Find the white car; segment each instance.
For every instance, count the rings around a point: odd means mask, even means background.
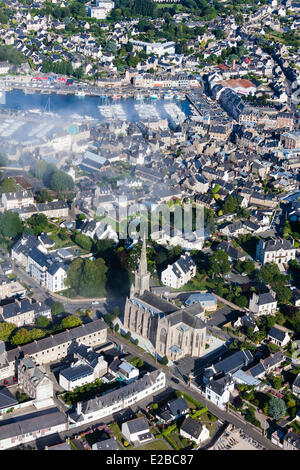
[[[100,303],[98,301],[94,301],[93,300],[92,305],[97,305]]]

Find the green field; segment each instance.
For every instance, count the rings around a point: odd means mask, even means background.
[[[142,446],[140,446],[132,450],[139,450],[137,451],[144,450],[170,450],[170,449],[164,440],[158,439],[155,440],[146,444]]]

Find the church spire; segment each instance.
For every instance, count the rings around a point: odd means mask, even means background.
[[[144,233],[143,239],[143,243],[142,247],[140,260],[139,265],[139,273],[140,275],[144,275],[147,274],[147,264],[146,245],[146,238]]]
[[[135,280],[134,293],[138,295],[142,295],[144,292],[149,290],[150,286],[150,273],[148,272],[147,265],[146,242],[146,238],[145,233],[143,237],[143,242],[139,264],[138,268],[135,273]],[[133,293],[133,288],[130,293],[131,297]]]

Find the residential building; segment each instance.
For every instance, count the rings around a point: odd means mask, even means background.
[[[268,291],[270,292],[259,294],[253,293],[249,303],[249,310],[257,315],[273,315],[276,313],[277,307],[277,302],[275,298],[275,295],[273,291]]]
[[[156,414],[156,418],[161,422],[165,424],[171,423],[172,422],[183,416],[187,415],[189,411],[189,407],[183,397],[182,397],[175,399],[168,403],[164,408],[165,409],[159,410]]]
[[[156,370],[146,374],[142,377],[129,384],[124,386],[119,389],[109,392],[101,396],[82,402],[77,403],[77,407],[75,412],[70,412],[69,416],[70,422],[70,428],[78,426],[93,421],[101,419],[107,416],[112,415],[152,395],[165,388],[166,380],[165,374],[160,370]]]
[[[230,399],[231,393],[234,388],[234,384],[233,380],[229,374],[225,374],[224,376],[215,379],[211,379],[206,385],[205,392],[205,398],[211,401],[221,409],[225,409],[226,406]]]
[[[15,372],[15,361],[19,359],[20,354],[27,356],[36,363],[41,365],[61,360],[68,355],[72,355],[74,350],[78,346],[78,342],[87,346],[97,346],[103,344],[107,341],[107,331],[105,322],[101,319],[97,319],[92,322],[84,324],[66,331],[40,339],[16,348],[12,349],[7,352],[8,368],[6,368],[6,377],[13,376]]]
[[[283,450],[290,450],[288,451],[295,450],[300,450],[300,436],[294,432],[292,431],[288,431],[288,433],[284,436],[283,441]]]
[[[51,435],[51,434],[63,432],[67,430],[67,419],[64,413],[62,413],[57,407],[52,407],[47,409],[27,414],[1,421],[0,448],[2,450],[8,449],[22,444],[26,444],[37,439]]]
[[[294,243],[292,239],[282,239],[278,237],[277,238],[273,237],[274,238],[268,238],[266,239],[260,238],[256,250],[256,259],[263,264],[273,262],[280,266],[288,264],[290,260],[295,259],[297,251],[298,250],[294,247]]]
[[[205,427],[207,426],[203,425],[198,421],[189,417],[186,417],[180,428],[180,436],[181,436],[190,440],[194,442],[199,445],[201,443],[209,439],[209,430]]]
[[[92,444],[92,450],[101,451],[114,451],[119,450],[118,444],[115,438],[109,438]]]
[[[24,357],[24,359],[21,359],[18,364],[18,384],[23,391],[30,397],[35,400],[45,400],[49,398],[53,397],[54,393],[53,383],[47,375],[41,366],[38,367],[29,357]]]
[[[72,391],[73,389],[94,381],[107,373],[107,364],[102,355],[95,352],[92,347],[88,347],[82,344],[77,346],[73,354],[75,360],[71,363],[70,367],[60,370],[59,375],[59,383],[61,387],[68,391]]]
[[[8,211],[9,210],[27,207],[33,204],[34,200],[33,195],[31,191],[18,191],[16,192],[3,193],[2,196],[2,203],[4,207],[4,209]]]
[[[192,259],[189,255],[185,254],[186,255],[181,255],[180,259],[171,265],[169,265],[161,274],[161,279],[162,283],[174,289],[178,289],[184,285],[192,279],[196,274],[196,265]]]
[[[186,301],[186,305],[192,305],[196,303],[200,303],[200,304],[206,312],[207,311],[212,312],[217,310],[217,301],[218,303],[216,296],[212,294],[207,292],[208,293],[201,293],[191,294]]]
[[[278,327],[274,326],[269,331],[267,337],[268,340],[278,346],[283,347],[287,345],[291,339],[291,338],[288,332],[283,330],[282,327]]]
[[[130,383],[135,380],[139,377],[139,369],[128,362],[126,361],[122,361],[118,369],[118,375],[123,379],[125,383]]]
[[[121,432],[127,441],[136,444],[142,444],[149,441],[154,439],[154,436],[151,434],[148,422],[145,417],[140,417],[142,418],[137,418],[126,422],[122,424]]]

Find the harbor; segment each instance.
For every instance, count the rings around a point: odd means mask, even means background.
[[[108,120],[115,120],[132,122],[164,119],[168,120],[170,127],[175,128],[185,120],[192,112],[189,102],[180,95],[180,99],[176,99],[176,94],[168,92],[167,98],[164,97],[164,93],[155,93],[156,97],[150,92],[147,94],[134,91],[130,96],[114,92],[110,94],[102,93],[98,96],[89,96],[79,92],[68,94],[26,93],[22,90],[14,89],[3,93],[0,109],[1,115],[15,114],[32,118],[44,116],[54,117],[56,116],[73,121],[84,120],[95,120],[99,121]]]

